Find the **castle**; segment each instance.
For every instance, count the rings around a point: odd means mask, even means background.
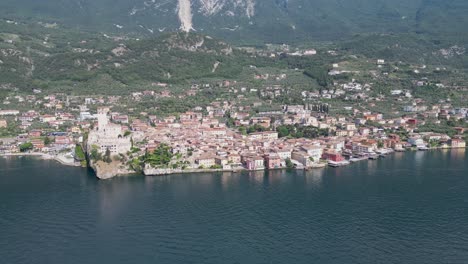
[[[102,107],[98,109],[97,117],[98,121],[98,127],[91,131],[90,132],[88,138],[88,150],[92,150],[93,146],[98,146],[98,150],[101,154],[105,154],[108,149],[112,155],[124,154],[131,150],[131,141],[129,137],[124,137],[121,125],[110,123],[108,115],[109,110],[110,109],[106,107]]]

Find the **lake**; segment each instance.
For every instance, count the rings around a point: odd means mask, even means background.
[[[366,161],[335,169],[330,168],[307,171],[285,171],[175,175],[160,177],[131,176],[102,181],[97,180],[91,171],[79,168],[65,167],[54,162],[30,158],[0,157],[0,255],[1,263],[219,263],[423,263],[468,263],[468,151],[462,150],[397,153],[376,161]]]

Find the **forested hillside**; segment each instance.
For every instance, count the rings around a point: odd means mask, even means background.
[[[468,2],[463,0],[315,0],[214,0],[208,1],[186,0],[190,5],[187,11],[192,15],[182,19],[195,31],[215,36],[239,43],[251,43],[273,42],[277,43],[343,39],[358,33],[415,33],[456,38],[467,35],[468,18],[465,14],[468,10]],[[0,4],[0,18],[33,22],[54,23],[63,26],[88,30],[149,35],[156,35],[178,30],[182,22],[179,10],[181,1],[156,0],[152,1],[136,0],[20,0],[2,0]]]

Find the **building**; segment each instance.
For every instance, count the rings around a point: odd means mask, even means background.
[[[345,159],[340,153],[332,151],[326,151],[328,152],[324,152],[322,156],[323,159],[328,160],[335,162],[340,162],[345,161]]]
[[[304,145],[306,146],[302,146],[301,149],[306,152],[310,159],[314,162],[319,162],[321,157],[322,157],[323,151],[322,147],[318,146],[312,146]]]
[[[250,156],[248,157],[244,157],[244,162],[246,169],[251,170],[260,170],[265,169],[264,160],[265,159],[259,156]]]
[[[131,150],[131,141],[129,137],[124,137],[122,128],[120,125],[109,123],[109,119],[107,115],[109,108],[99,108],[97,116],[98,122],[98,126],[94,130],[90,131],[88,139],[88,150],[91,151],[92,149],[97,147],[98,151],[103,154],[108,150],[114,155],[118,154],[122,154],[126,153]]]
[[[304,151],[295,151],[293,152],[292,153],[292,159],[302,164],[303,166],[308,167],[312,166],[313,161],[312,161],[310,156]]]
[[[265,156],[265,164],[268,170],[269,169],[277,169],[282,167],[281,164],[281,159],[278,155],[272,154]]]
[[[229,163],[234,164],[241,164],[241,156],[236,154],[230,154],[227,156]]]
[[[223,168],[229,164],[229,161],[227,157],[217,156],[216,158],[215,156],[215,161],[216,165],[224,166],[223,167]]]
[[[282,160],[291,159],[292,155],[292,150],[290,149],[278,149],[277,148],[276,153]]]
[[[42,132],[41,130],[32,130],[28,133],[29,137],[35,138],[33,137],[37,137],[36,138],[41,136]]]
[[[73,142],[71,138],[67,136],[59,136],[55,137],[55,145],[69,145],[73,144]]]
[[[196,159],[195,163],[201,167],[205,168],[209,168],[215,165],[216,165],[216,159],[214,157],[207,155],[206,156],[202,156]]]
[[[249,136],[248,136],[250,140],[274,140],[278,139],[278,133],[273,131],[269,131],[265,132],[260,132],[249,134]]]
[[[376,149],[376,144],[372,144],[367,142],[353,142],[352,145],[352,151],[356,153],[371,153],[375,151]]]
[[[31,141],[31,145],[32,144],[34,149],[37,150],[41,150],[46,147],[45,146],[44,141],[41,139],[35,139]]]
[[[408,142],[413,146],[423,146],[424,144],[424,142],[422,138],[416,137],[412,137],[408,139]]]
[[[19,115],[20,112],[17,110],[0,110],[0,116],[18,115]]]
[[[0,120],[0,128],[6,128],[7,126],[8,125],[6,120]]]
[[[451,147],[454,148],[466,148],[466,142],[464,140],[460,139],[451,139]]]

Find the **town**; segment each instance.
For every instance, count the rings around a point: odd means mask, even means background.
[[[401,117],[386,118],[382,113],[353,109],[347,114],[330,114],[328,104],[283,105],[278,111],[252,111],[258,102],[251,105],[241,105],[233,101],[216,100],[208,105],[195,107],[186,112],[172,115],[158,116],[142,112],[117,112],[112,109],[117,108],[122,98],[118,96],[73,97],[62,94],[41,95],[42,91],[36,90],[28,96],[16,96],[7,100],[19,102],[21,109],[0,109],[0,128],[15,131],[16,135],[0,138],[0,155],[41,155],[47,158],[53,158],[66,165],[79,166],[92,166],[99,178],[110,178],[114,176],[141,173],[148,175],[162,175],[189,172],[289,169],[310,169],[328,166],[337,167],[360,161],[377,159],[396,151],[416,150],[421,151],[442,148],[467,148],[464,137],[468,108],[453,108],[449,103],[422,106],[417,99],[412,106],[403,107]],[[454,128],[454,134],[417,131],[419,127],[429,121],[433,123],[452,121],[463,125]],[[135,103],[145,96],[155,96],[154,90],[128,95]],[[171,96],[170,91],[164,91],[161,96]]]

